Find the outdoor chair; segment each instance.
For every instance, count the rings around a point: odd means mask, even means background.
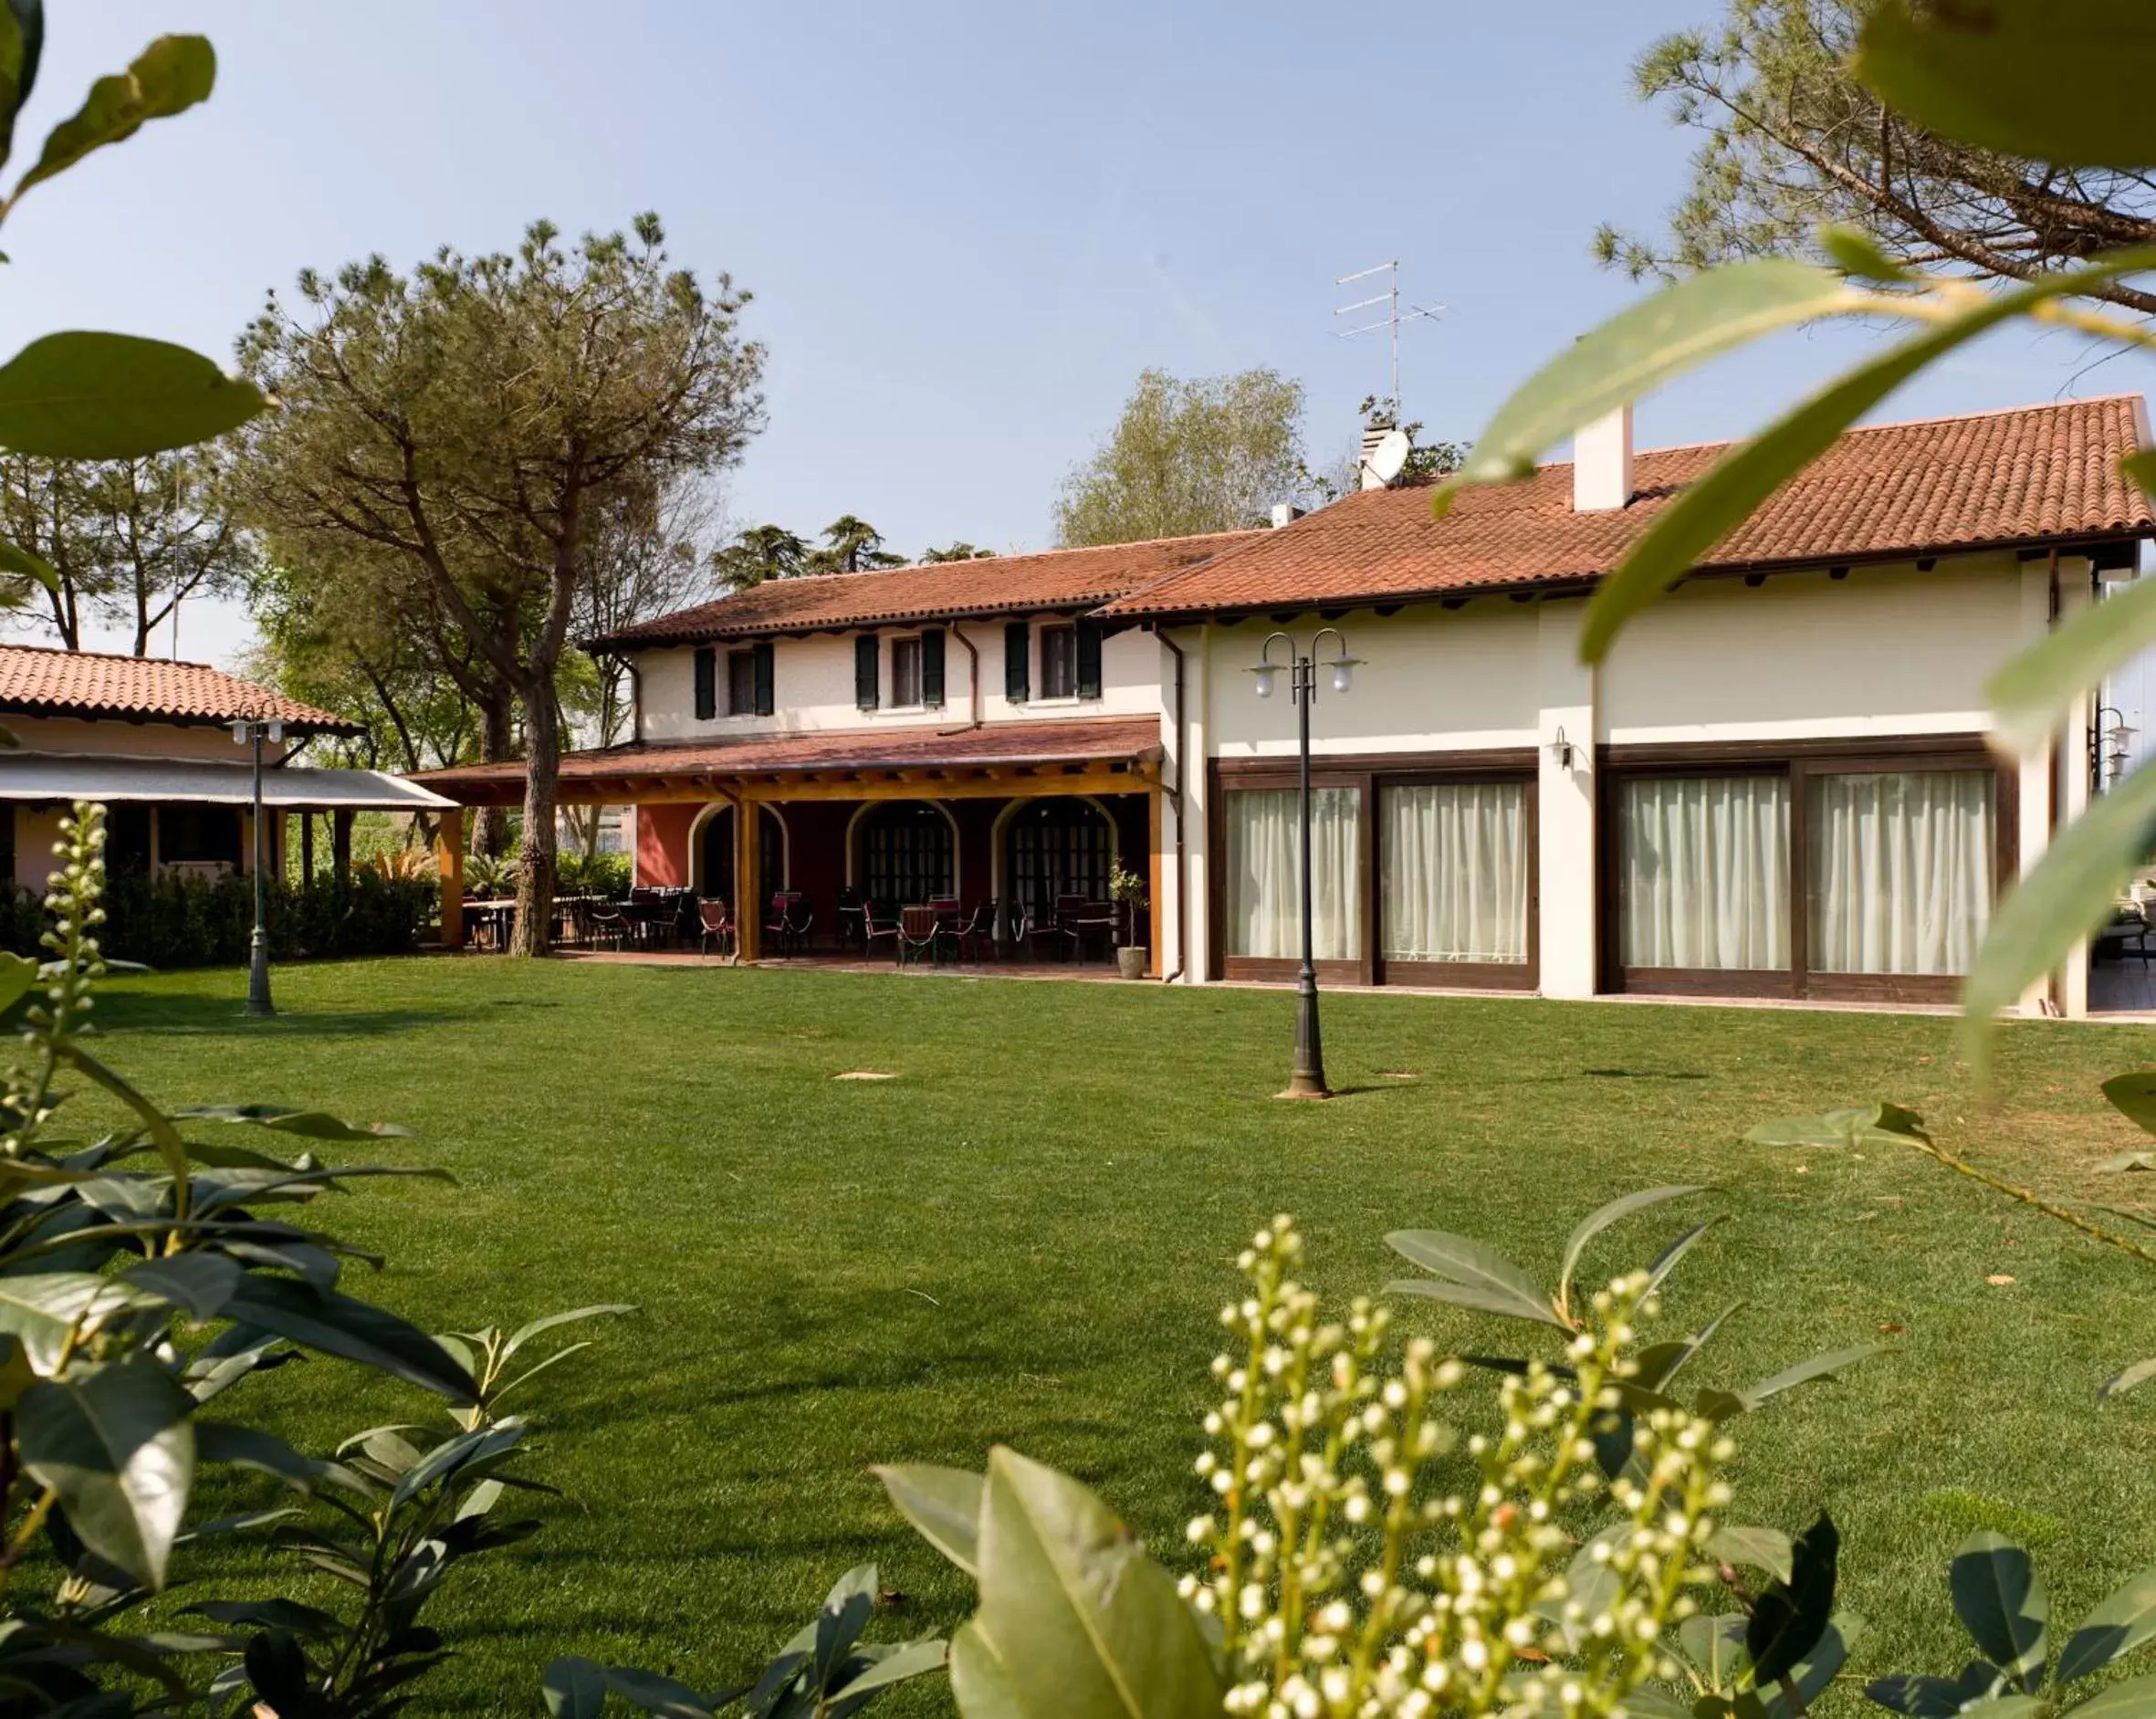
[[[1038,954],[1043,942],[1055,951],[1057,959],[1081,954],[1079,935],[1074,924],[1087,904],[1084,896],[1074,895],[1060,895],[1055,897],[1053,915],[1046,919],[1034,919],[1027,926],[1026,938],[1030,954]]]
[[[936,908],[928,906],[910,906],[902,909],[897,939],[898,960],[901,967],[912,964],[926,957],[933,962],[937,959],[944,924]]]
[[[727,904],[720,900],[706,899],[699,903],[699,954],[707,953],[716,941],[721,954],[736,953],[736,929]]]
[[[863,939],[864,906],[859,890],[850,885],[838,890],[835,899],[836,928],[842,949],[850,949]]]
[[[630,936],[630,923],[619,909],[609,907],[593,907],[589,915],[589,938],[595,947],[621,949]]]
[[[1084,959],[1088,944],[1097,937],[1102,946],[1104,959],[1112,959],[1115,941],[1116,917],[1114,904],[1110,902],[1084,901],[1065,920],[1080,961]]]
[[[958,926],[956,934],[958,956],[962,961],[969,953],[978,960],[993,958],[997,949],[1000,905],[997,897],[989,897],[976,905],[972,914]]]
[[[863,904],[863,953],[873,954],[878,943],[886,939],[890,941],[895,957],[901,953],[900,937],[901,926],[897,920],[888,916],[888,911],[884,904],[870,901]]]
[[[764,933],[772,939],[777,951],[782,957],[793,953],[805,952],[813,921],[812,907],[803,893],[788,891],[772,895],[763,928]]]

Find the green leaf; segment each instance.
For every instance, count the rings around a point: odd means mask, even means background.
[[[1870,236],[1858,226],[1831,223],[1818,229],[1817,240],[1837,267],[1850,278],[1881,284],[1907,284],[1919,278],[1913,272],[1888,257]]]
[[[1020,1710],[1079,1719],[1124,1715],[1162,1719],[1218,1715],[1222,1694],[1210,1653],[1174,1581],[1089,1490],[1053,1470],[998,1446],[989,1458],[979,1548],[979,1608],[972,1625],[1001,1665],[1008,1687]]]
[[[542,1676],[542,1693],[551,1719],[597,1719],[603,1710],[606,1692],[605,1672],[596,1662],[580,1656],[561,1655],[549,1662]]]
[[[1753,1688],[1762,1690],[1790,1672],[1819,1645],[1833,1617],[1839,1534],[1828,1515],[1823,1511],[1812,1526],[1795,1538],[1792,1549],[1792,1574],[1788,1582],[1776,1582],[1758,1598],[1746,1628],[1746,1649],[1752,1662]]]
[[[1986,691],[2000,738],[2024,755],[2047,745],[2065,725],[2072,701],[2103,683],[2156,640],[2156,580],[2139,580],[2113,589],[2116,593],[2079,610],[2034,645],[2011,658],[1990,681]],[[2156,463],[2156,454],[2137,456]]]
[[[2060,1686],[2097,1672],[2156,1636],[2156,1568],[2150,1568],[2133,1577],[2081,1621],[2067,1640],[2059,1656],[2054,1680]]]
[[[2156,1376],[2156,1357],[2136,1362],[2105,1382],[2098,1391],[2098,1399],[2101,1401],[2133,1389]]]
[[[1840,1109],[1816,1116],[1784,1118],[1756,1125],[1743,1137],[1746,1144],[1816,1149],[1830,1149],[1878,1145],[1899,1146],[1910,1140],[1930,1141],[1920,1115],[1890,1103]]]
[[[962,1719],[1029,1719],[1018,1699],[1010,1672],[984,1631],[974,1622],[967,1622],[954,1633],[949,1660],[952,1692]]]
[[[1656,1204],[1702,1191],[1698,1185],[1670,1185],[1638,1190],[1607,1203],[1584,1219],[1568,1238],[1563,1257],[1557,1300],[1569,1307],[1573,1280],[1584,1251],[1596,1236],[1623,1219]]]
[[[11,1008],[36,986],[38,977],[38,963],[9,952],[0,951],[0,1012]]]
[[[1387,1284],[1387,1293],[1414,1294],[1502,1315],[1566,1328],[1534,1280],[1492,1250],[1470,1238],[1435,1230],[1387,1233],[1385,1242],[1397,1253],[1445,1281],[1434,1284],[1408,1281]]]
[[[1981,1661],[1972,1661],[1956,1679],[1925,1676],[1897,1675],[1878,1679],[1865,1685],[1864,1695],[1878,1704],[1919,1719],[1944,1719],[1982,1703],[1987,1714],[2001,1684],[1997,1669]]]
[[[1583,662],[1600,663],[1628,620],[1652,604],[1696,566],[1715,546],[1863,415],[1933,362],[1978,335],[2044,302],[2092,289],[2118,278],[2156,267],[2156,246],[2119,253],[2106,261],[2046,277],[2011,290],[1998,292],[1934,323],[1830,383],[1753,438],[1724,456],[1657,515],[1596,592],[1583,624],[1579,648]]]
[[[1838,1614],[1831,1619],[1818,1643],[1786,1675],[1795,1686],[1799,1704],[1806,1711],[1830,1686],[1865,1631],[1862,1620],[1852,1614]],[[1779,1683],[1759,1693],[1770,1719],[1795,1719],[1796,1713]]]
[[[173,343],[118,334],[70,331],[36,340],[0,369],[0,448],[51,457],[97,459],[131,458],[210,440],[235,428],[267,407],[266,399],[251,383],[228,376],[208,359]]]
[[[257,1127],[311,1138],[335,1142],[354,1142],[387,1138],[413,1138],[412,1130],[389,1123],[351,1124],[323,1112],[266,1105],[183,1106],[169,1113],[177,1120],[201,1120]]]
[[[57,175],[99,148],[126,140],[151,119],[173,116],[206,99],[215,84],[215,57],[208,39],[196,36],[166,36],[157,38],[121,73],[97,79],[80,109],[49,132],[38,162],[23,178],[9,202],[18,199],[31,186]]]
[[[220,1254],[194,1252],[140,1263],[120,1273],[121,1278],[137,1290],[154,1295],[200,1321],[216,1317],[240,1282],[241,1269],[235,1262]]]
[[[1707,1544],[1707,1555],[1722,1563],[1749,1566],[1765,1571],[1776,1580],[1786,1583],[1792,1576],[1792,1541],[1788,1536],[1772,1528],[1730,1525],[1720,1527]]]
[[[832,1693],[850,1702],[865,1696],[869,1693],[938,1670],[947,1664],[948,1649],[941,1639],[926,1639],[903,1645],[875,1660],[869,1667]]]
[[[27,577],[49,591],[58,591],[60,582],[58,574],[49,562],[11,543],[0,540],[0,571],[10,572]]]
[[[95,1274],[68,1272],[0,1275],[0,1331],[16,1336],[40,1374],[53,1371],[70,1329],[96,1305],[95,1319],[146,1301],[139,1293]]]
[[[985,1479],[980,1475],[936,1464],[882,1465],[874,1469],[895,1508],[934,1547],[969,1577],[978,1577],[979,1527],[985,1494]]]
[[[1472,445],[1460,472],[1439,491],[1435,505],[1441,513],[1458,487],[1512,479],[1529,475],[1540,455],[1586,424],[1719,355],[1771,332],[1870,302],[1829,270],[1785,259],[1753,260],[1692,276],[1618,313],[1554,357],[1509,397]]]
[[[1820,1379],[1835,1378],[1842,1370],[1884,1350],[1885,1345],[1867,1344],[1819,1354],[1770,1377],[1738,1394],[1746,1410],[1754,1410],[1772,1399],[1801,1385]]]
[[[1649,1290],[1659,1288],[1693,1245],[1719,1222],[1719,1219],[1710,1219],[1673,1240],[1650,1264],[1648,1274]]]
[[[632,1304],[604,1304],[591,1305],[545,1316],[523,1326],[506,1341],[497,1358],[505,1364],[525,1342],[550,1329],[600,1316],[630,1315],[638,1310]]]
[[[194,1468],[193,1399],[161,1365],[143,1357],[81,1371],[65,1379],[41,1383],[24,1392],[16,1410],[16,1431],[25,1469],[55,1494],[71,1528],[89,1549],[153,1590],[162,1586],[170,1550],[183,1518]]]
[[[1929,130],[1966,144],[2062,167],[2136,169],[2156,164],[2156,117],[2147,108],[2148,79],[2156,68],[2156,17],[2146,7],[2110,0],[1986,0],[1913,10],[1902,0],[1873,8],[1859,37],[1855,74],[1892,109]],[[2072,101],[2046,100],[2041,92],[2068,87],[2076,93]]]
[[[2102,1083],[2101,1089],[2109,1103],[2147,1133],[2156,1136],[2156,1070],[2141,1070],[2117,1075]],[[2156,580],[2151,580],[2150,585],[2156,589]]]
[[[2079,1719],[2148,1719],[2156,1714],[2156,1675],[2145,1675],[2109,1686],[2087,1701],[2065,1711]],[[1987,1709],[1983,1719],[1990,1719],[1991,1710]]]
[[[1557,1622],[1565,1636],[1568,1651],[1576,1653],[1584,1647],[1594,1619],[1608,1612],[1621,1597],[1625,1578],[1607,1562],[1607,1552],[1598,1560],[1597,1549],[1612,1550],[1634,1531],[1628,1521],[1608,1526],[1582,1544],[1571,1561],[1567,1574],[1568,1595],[1564,1602],[1553,1604],[1546,1615]],[[1571,1611],[1574,1601],[1579,1609]]]
[[[2026,1551],[1994,1532],[1983,1529],[1965,1541],[1950,1566],[1950,1588],[1957,1614],[1983,1656],[2032,1694],[2041,1681],[2046,1655],[2048,1597]]]
[[[331,1639],[342,1633],[345,1626],[334,1614],[283,1598],[262,1600],[207,1601],[186,1609],[219,1623],[283,1630],[309,1639]]]
[[[476,1400],[476,1389],[469,1374],[433,1337],[391,1313],[335,1291],[323,1291],[294,1280],[248,1274],[224,1310],[226,1316],[238,1324],[271,1332],[309,1347],[372,1367],[466,1404]]]
[[[528,1426],[520,1417],[508,1417],[488,1426],[444,1441],[403,1472],[391,1496],[389,1508],[393,1512],[412,1501],[429,1485],[447,1479],[467,1465],[487,1462],[518,1447]]]
[[[646,1713],[661,1715],[663,1719],[709,1719],[713,1706],[687,1686],[661,1674],[628,1667],[612,1666],[605,1671],[606,1686]]]
[[[832,1680],[873,1615],[879,1586],[876,1566],[871,1563],[856,1567],[841,1577],[825,1598],[819,1612],[811,1672],[811,1687],[820,1696],[832,1694]]]
[[[42,43],[42,7],[37,0],[10,0],[9,4],[0,5],[0,162],[4,162],[10,152],[16,118],[34,86]]]
[[[1745,1640],[1749,1619],[1740,1613],[1717,1616],[1696,1616],[1684,1619],[1678,1628],[1679,1644],[1713,1693],[1727,1693],[1747,1663]]]
[[[1983,1058],[1990,1020],[2064,960],[2070,949],[2102,925],[2147,851],[2150,827],[2156,823],[2156,768],[2133,770],[2092,802],[2075,822],[2057,833],[2036,867],[2015,885],[1994,916],[1964,990],[1964,1041],[1973,1062]]]

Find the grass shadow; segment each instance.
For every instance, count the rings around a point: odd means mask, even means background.
[[[115,987],[99,992],[96,1019],[105,1031],[290,1037],[362,1038],[392,1035],[445,1022],[468,1019],[467,1011],[418,1008],[288,1012],[259,1020],[244,1014],[244,996],[141,995]]]

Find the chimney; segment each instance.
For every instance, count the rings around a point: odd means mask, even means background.
[[[1577,512],[1623,509],[1628,503],[1633,490],[1633,407],[1627,404],[1577,429],[1574,440],[1574,510]]]
[[[1388,487],[1388,479],[1379,475],[1374,464],[1377,449],[1393,429],[1393,425],[1382,422],[1366,424],[1362,433],[1358,467],[1360,477],[1360,487],[1365,490],[1382,489]]]
[[[1283,529],[1305,515],[1305,508],[1288,503],[1273,504],[1271,512],[1272,528],[1275,529]]]

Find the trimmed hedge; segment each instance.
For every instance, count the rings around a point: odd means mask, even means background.
[[[102,948],[111,957],[162,969],[241,964],[249,958],[254,909],[252,879],[234,875],[212,882],[167,874],[153,880],[139,874],[112,877],[106,889]],[[387,878],[360,870],[347,883],[322,876],[298,886],[273,879],[268,886],[268,925],[274,958],[378,956],[413,952],[435,916],[439,893],[432,880]],[[41,896],[18,889],[0,907],[0,947],[21,955],[43,955],[37,941],[45,927]]]

